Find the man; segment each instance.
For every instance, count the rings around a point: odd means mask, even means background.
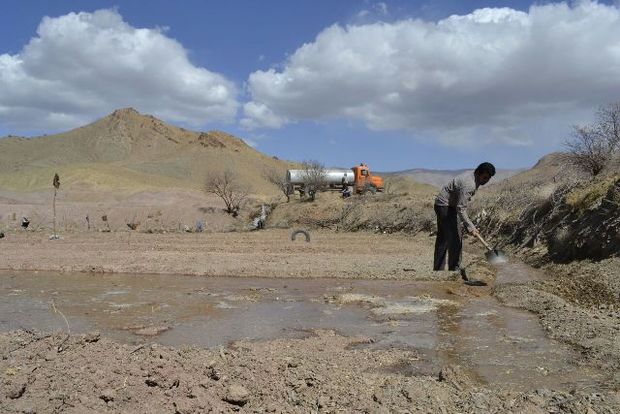
[[[475,236],[480,235],[467,214],[467,205],[479,186],[486,184],[495,173],[495,168],[491,163],[485,162],[478,166],[474,172],[469,171],[456,177],[443,187],[436,197],[434,207],[437,217],[437,234],[435,248],[433,269],[436,271],[445,270],[446,252],[448,257],[448,270],[454,271],[459,269],[461,261],[462,241],[461,224],[464,223],[469,233]]]

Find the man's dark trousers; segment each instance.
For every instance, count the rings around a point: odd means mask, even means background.
[[[448,269],[452,271],[456,270],[460,267],[462,247],[462,237],[459,218],[455,207],[441,206],[434,205],[437,218],[437,233],[434,256],[434,271],[445,270],[446,253],[448,257]]]

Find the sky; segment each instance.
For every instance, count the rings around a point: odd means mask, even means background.
[[[4,0],[0,2],[0,135],[34,136],[61,132],[90,123],[119,108],[130,107],[175,125],[201,131],[219,129],[238,136],[263,153],[294,161],[315,160],[327,166],[349,167],[364,162],[376,171],[396,171],[414,168],[457,169],[473,167],[486,160],[501,168],[528,168],[546,153],[561,150],[574,125],[590,123],[600,105],[620,101],[620,0],[562,2],[425,0],[374,1],[370,0],[212,0],[109,0]]]

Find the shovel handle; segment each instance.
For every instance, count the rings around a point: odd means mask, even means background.
[[[477,233],[476,236],[482,243],[486,248],[487,250],[491,251],[493,250],[489,245],[482,237],[481,235]]]

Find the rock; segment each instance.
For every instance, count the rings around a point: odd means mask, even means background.
[[[224,397],[224,401],[235,405],[242,406],[248,402],[249,398],[249,393],[246,388],[238,384],[233,384],[228,387],[226,396]]]
[[[90,332],[84,335],[84,342],[89,343],[93,343],[99,341],[100,337],[100,333],[95,331],[94,332]]]
[[[329,403],[329,399],[325,396],[319,396],[317,399],[317,407],[320,408],[326,408]]]
[[[57,359],[58,355],[58,354],[56,351],[52,350],[47,353],[44,358],[46,362],[47,361],[53,361]]]
[[[280,411],[279,406],[278,404],[274,403],[269,403],[265,408],[265,412],[270,413],[276,413]]]
[[[11,399],[17,399],[21,397],[24,393],[26,389],[26,383],[24,382],[19,382],[13,384],[9,386],[7,392],[6,391],[6,396]]]
[[[145,384],[150,387],[154,387],[159,385],[158,384],[157,381],[151,378],[147,378],[145,381]]]
[[[207,374],[209,378],[215,381],[216,381],[220,380],[221,376],[217,369],[214,367],[210,367]]]
[[[99,398],[106,402],[107,403],[113,401],[114,401],[115,395],[116,394],[114,390],[110,388],[105,388],[107,389],[102,390],[99,396]]]
[[[171,327],[167,326],[154,326],[152,327],[146,327],[138,330],[134,332],[136,335],[149,336],[155,336],[166,331],[171,329]]]
[[[460,366],[455,365],[453,366],[446,366],[442,368],[439,374],[438,380],[441,382],[446,382],[454,387],[459,391],[462,391],[466,389],[470,388],[470,383],[472,382],[468,375],[460,368]]]
[[[287,364],[287,367],[293,368],[297,368],[300,364],[299,360],[290,357],[286,357],[285,360]]]

